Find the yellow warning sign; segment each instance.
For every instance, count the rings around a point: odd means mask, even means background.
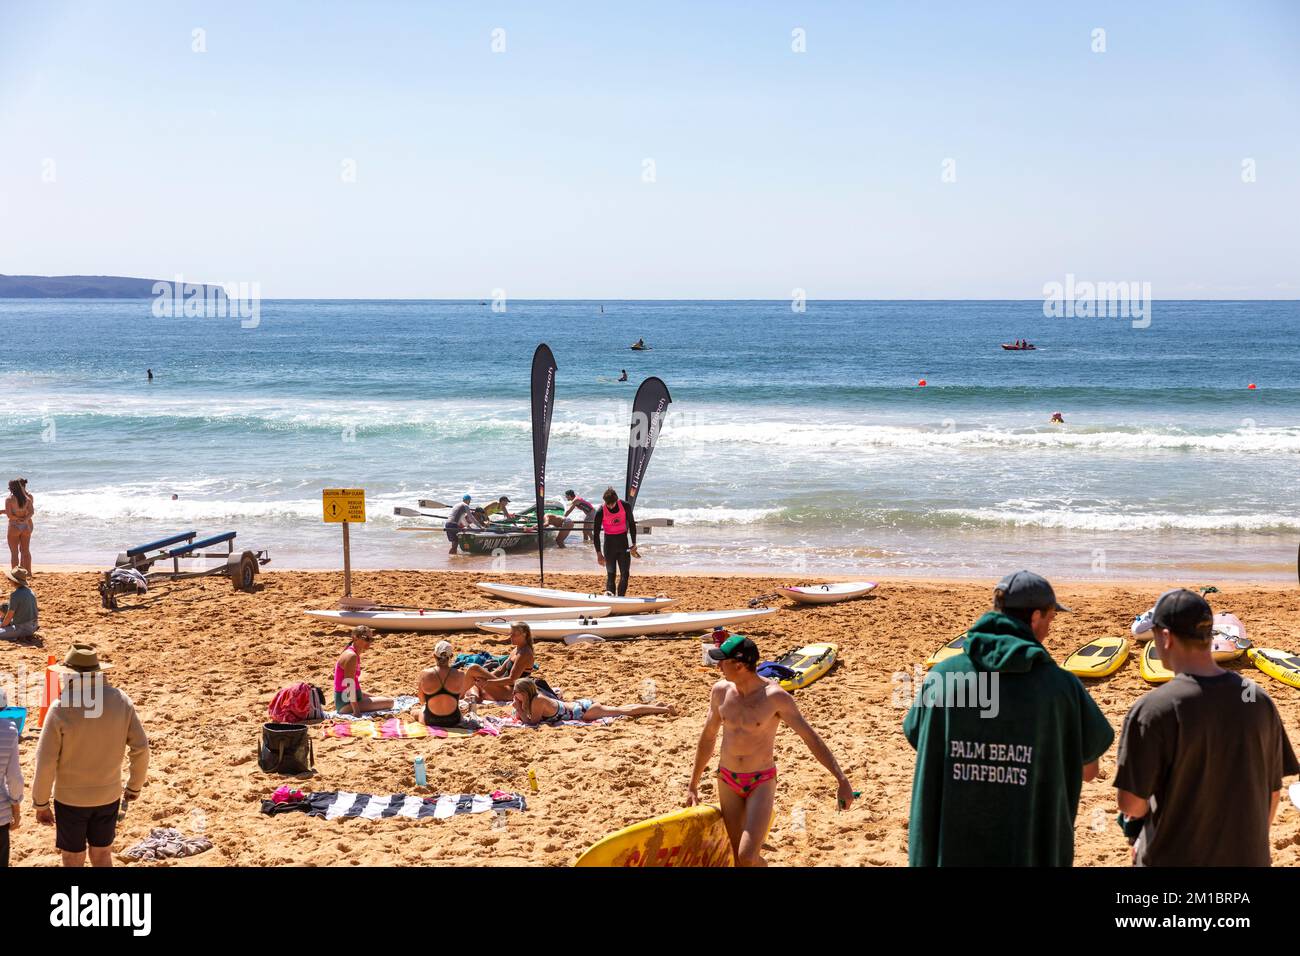
[[[323,513],[324,522],[329,523],[362,523],[366,522],[364,489],[324,489],[322,493]]]

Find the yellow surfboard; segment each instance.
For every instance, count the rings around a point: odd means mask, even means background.
[[[580,867],[729,867],[734,865],[733,854],[720,809],[712,805],[699,805],[643,821],[610,834],[588,848],[573,865]]]
[[[929,668],[942,661],[965,652],[965,642],[969,632],[964,632],[935,651],[925,662],[924,667]]]
[[[807,686],[831,670],[837,660],[838,645],[831,643],[818,643],[799,648],[785,655],[776,662],[797,672],[799,676],[779,682],[780,686],[787,691],[793,691]]]
[[[1062,666],[1067,670],[1082,678],[1097,678],[1109,676],[1117,671],[1126,660],[1129,652],[1129,641],[1121,637],[1103,637],[1087,643],[1068,657]]]
[[[1290,686],[1300,688],[1300,657],[1282,650],[1266,648],[1251,648],[1246,651],[1248,657],[1255,667],[1277,680]]]
[[[1141,676],[1150,683],[1163,683],[1173,678],[1174,674],[1159,660],[1157,643],[1153,640],[1145,645],[1140,662],[1140,668]]]

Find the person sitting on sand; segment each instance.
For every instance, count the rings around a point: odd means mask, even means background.
[[[471,713],[478,701],[506,702],[512,699],[515,682],[530,673],[535,663],[534,646],[530,626],[525,622],[512,622],[509,637],[512,647],[506,661],[494,668],[486,670],[486,676],[477,679],[472,687],[465,694],[466,699],[472,702]]]
[[[1130,708],[1123,725],[1114,777],[1121,826],[1133,847],[1133,862],[1141,866],[1224,867],[1269,866],[1271,861],[1270,827],[1278,809],[1284,778],[1300,773],[1300,768],[1275,705],[1263,688],[1242,674],[1221,668],[1212,656],[1214,614],[1205,598],[1189,590],[1172,590],[1159,597],[1152,616],[1152,636],[1162,662],[1176,676],[1138,699]]]
[[[671,705],[638,704],[618,706],[602,705],[586,698],[570,702],[558,701],[540,693],[537,683],[531,678],[524,677],[515,682],[513,696],[516,717],[525,724],[557,724],[563,721],[577,721],[588,722],[607,717],[635,717],[675,713],[675,708]]]
[[[37,601],[29,586],[29,574],[23,567],[16,567],[3,573],[16,586],[4,608],[4,614],[0,628],[0,639],[19,639],[31,637],[39,629]]]
[[[736,634],[709,651],[710,658],[718,662],[723,678],[712,687],[708,715],[700,737],[686,801],[688,807],[701,803],[698,791],[701,778],[713,754],[719,729],[723,732],[718,772],[721,811],[737,866],[766,866],[760,850],[772,819],[776,786],[774,741],[781,722],[793,729],[820,763],[836,778],[839,809],[846,810],[854,803],[854,789],[825,743],[801,714],[792,696],[776,682],[758,676],[756,669],[761,655],[752,639]]]
[[[1058,666],[1044,646],[1057,612],[1070,610],[1059,603],[1049,581],[1025,569],[1005,576],[994,588],[992,610],[982,615],[968,630],[963,652],[936,664],[919,685],[902,729],[916,753],[908,835],[910,866],[1072,866],[1074,854],[1075,821],[1083,782],[1098,777],[1098,761],[1114,741],[1113,729],[1078,677]]]
[[[361,684],[361,653],[373,646],[376,636],[375,630],[361,625],[353,629],[350,643],[337,660],[334,671],[334,702],[336,711],[356,715],[374,711],[391,709],[395,703],[392,699],[371,697],[363,692]]]
[[[9,482],[10,495],[5,501],[5,512],[8,519],[7,537],[11,555],[11,567],[23,567],[30,575],[32,568],[32,559],[30,549],[30,542],[33,530],[34,503],[31,496],[27,491],[27,478],[18,478]]]
[[[429,727],[479,729],[482,723],[472,714],[463,714],[460,709],[460,697],[473,689],[477,680],[490,678],[490,673],[479,665],[473,664],[463,670],[452,667],[454,651],[449,641],[441,640],[434,648],[435,664],[423,670],[419,678],[418,691],[422,706],[420,721]]]

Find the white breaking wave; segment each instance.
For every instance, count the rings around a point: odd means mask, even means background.
[[[945,509],[934,513],[964,518],[984,524],[996,524],[1014,527],[1107,532],[1157,531],[1164,530],[1259,532],[1300,529],[1300,517],[1280,514],[1235,514],[1117,513],[1053,510],[967,509]]]
[[[770,517],[781,513],[784,509],[775,507],[759,508],[702,507],[698,508],[664,509],[637,509],[636,514],[638,519],[669,518],[679,523],[695,525],[706,524],[751,524],[760,522]]]

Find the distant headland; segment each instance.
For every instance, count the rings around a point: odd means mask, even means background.
[[[74,298],[97,299],[153,299],[155,282],[167,280],[111,276],[52,276],[0,275],[0,298]]]

